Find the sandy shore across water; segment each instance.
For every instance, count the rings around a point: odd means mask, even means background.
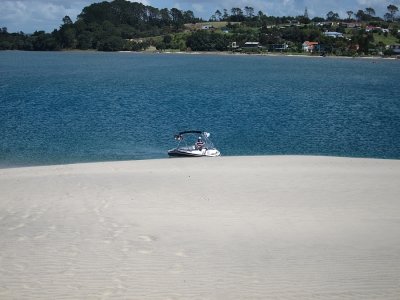
[[[0,169],[0,299],[400,299],[400,160],[281,156],[266,157],[226,157],[207,159],[172,159]]]

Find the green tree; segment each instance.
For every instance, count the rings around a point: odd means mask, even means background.
[[[358,10],[356,14],[356,17],[358,21],[364,21],[368,18],[367,17],[364,11],[362,10]]]
[[[194,15],[193,11],[189,10],[188,11],[184,11],[183,14],[183,19],[184,23],[195,23],[196,21],[196,19]]]
[[[369,7],[365,9],[366,14],[370,16],[370,17],[375,16],[375,10],[373,8]]]
[[[245,6],[245,9],[246,15],[248,18],[252,18],[254,15],[254,9],[253,7]]]
[[[231,11],[232,14],[230,18],[232,22],[233,21],[238,22],[245,20],[244,19],[243,11],[239,8],[232,8]]]
[[[176,28],[178,28],[182,26],[184,22],[183,21],[183,16],[182,11],[178,10],[180,9],[173,8],[170,10],[172,21],[174,24]]]
[[[353,11],[350,10],[345,12],[348,14],[348,20],[351,20],[352,15],[354,14]]]
[[[388,6],[387,5],[387,10],[388,10],[391,17],[391,20],[394,21],[395,15],[398,11],[398,7],[392,4]]]
[[[44,31],[36,31],[32,34],[31,38],[32,44],[32,50],[38,51],[57,50],[59,49],[58,44],[56,40],[52,34],[45,33]]]
[[[113,11],[113,10],[110,3],[105,1],[104,2],[96,3],[86,6],[78,16],[78,19],[82,19],[83,20],[87,23],[101,23],[106,20],[111,19],[110,12]]]
[[[327,16],[327,20],[330,21],[335,21],[339,19],[339,17],[338,13],[332,12],[334,11],[329,11],[326,16]]]
[[[289,27],[282,30],[282,38],[285,40],[289,40],[295,42],[302,42],[306,40],[305,37],[304,31],[297,27]]]
[[[121,37],[115,36],[111,36],[106,38],[105,39],[100,41],[98,46],[98,50],[103,51],[118,51],[123,50],[124,45],[124,41]]]
[[[227,36],[223,34],[219,33],[215,33],[203,30],[195,32],[188,37],[186,42],[188,47],[195,51],[222,51],[226,50],[229,44],[229,40]]]
[[[170,35],[165,35],[163,38],[163,44],[164,44],[166,49],[171,48],[172,36]]]
[[[315,23],[326,21],[325,20],[325,19],[321,17],[314,17],[314,18],[310,20]]]
[[[77,40],[77,48],[83,50],[91,49],[95,47],[95,45],[93,45],[94,41],[94,36],[92,32],[88,31],[85,31],[78,35]]]
[[[393,20],[393,16],[389,13],[385,13],[384,16],[384,20],[387,21],[392,21]]]
[[[223,20],[227,20],[229,17],[229,15],[227,9],[223,9],[223,14],[222,18]]]
[[[372,42],[374,41],[373,35],[374,34],[365,32],[365,30],[360,30],[362,31],[358,31],[358,34],[353,36],[353,42],[359,45],[359,49],[358,51],[359,53],[368,54],[371,47]]]
[[[161,24],[164,26],[169,25],[171,22],[171,17],[169,13],[169,10],[166,8],[160,10]]]
[[[70,17],[69,16],[65,16],[62,20],[64,25],[72,25],[73,23]]]
[[[76,33],[74,28],[72,27],[63,27],[59,32],[59,38],[60,44],[62,48],[71,49],[75,49],[77,45]]]
[[[222,12],[221,14],[220,10],[217,9],[214,14],[217,20],[220,21],[222,16]]]

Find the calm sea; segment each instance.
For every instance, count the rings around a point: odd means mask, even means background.
[[[224,156],[239,155],[266,155],[289,154],[385,158],[400,159],[400,98],[399,94],[400,60],[283,57],[151,54],[79,52],[0,52],[0,167],[119,160],[166,158],[168,149],[174,146],[173,134],[180,130],[199,129],[211,132],[214,143]]]

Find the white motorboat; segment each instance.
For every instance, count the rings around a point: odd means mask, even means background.
[[[174,136],[175,140],[178,141],[177,147],[168,151],[168,156],[198,157],[212,157],[221,156],[220,151],[216,149],[210,139],[210,133],[202,131],[191,130],[189,131],[184,131],[180,132]]]

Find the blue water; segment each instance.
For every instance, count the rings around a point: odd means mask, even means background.
[[[400,159],[400,101],[398,85],[400,74],[400,61],[322,58],[154,54],[78,52],[0,52],[0,163],[2,167],[114,160],[129,160],[167,157],[166,152],[175,145],[173,134],[179,130],[199,129],[211,132],[214,143],[224,155],[261,155],[294,154],[386,158]]]

